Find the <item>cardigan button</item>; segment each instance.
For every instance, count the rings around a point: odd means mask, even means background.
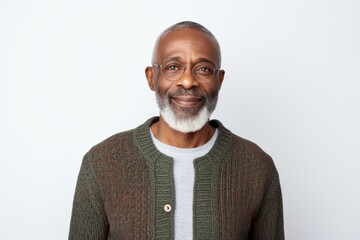
[[[166,212],[170,212],[172,207],[171,206],[170,204],[166,204],[165,206],[164,204],[164,209]]]

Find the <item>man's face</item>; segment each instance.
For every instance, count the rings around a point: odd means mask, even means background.
[[[176,122],[186,126],[179,127],[182,129],[175,129],[184,132],[190,132],[199,130],[207,121],[216,105],[218,93],[224,76],[224,71],[216,71],[212,79],[207,82],[199,82],[192,72],[193,66],[199,63],[204,62],[211,63],[217,70],[220,66],[220,50],[213,40],[208,34],[192,29],[181,29],[167,33],[159,42],[153,59],[154,63],[164,66],[165,63],[171,63],[171,66],[176,65],[180,65],[186,67],[183,74],[177,81],[169,81],[161,72],[161,67],[154,67],[151,72],[151,76],[147,73],[150,87],[155,91],[161,115],[170,126],[175,125],[170,122]]]

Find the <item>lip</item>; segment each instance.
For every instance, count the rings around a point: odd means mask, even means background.
[[[172,96],[173,102],[181,107],[192,108],[197,107],[202,104],[202,99],[200,97],[192,96],[174,96],[173,98]]]

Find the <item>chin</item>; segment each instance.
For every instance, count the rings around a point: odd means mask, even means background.
[[[177,116],[177,114],[168,106],[160,110],[160,113],[165,122],[173,129],[182,133],[187,133],[199,131],[209,120],[211,113],[207,108],[205,105],[196,115],[188,116]]]
[[[215,109],[217,101],[217,95],[213,97],[207,97],[202,106],[197,108],[180,108],[177,106],[173,105],[169,99],[165,97],[161,97],[157,92],[156,94],[156,99],[160,110],[160,114],[166,123],[173,129],[179,132],[183,133],[187,133],[199,131],[202,128],[208,123],[210,116]]]

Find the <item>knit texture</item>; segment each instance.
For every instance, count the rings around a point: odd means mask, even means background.
[[[149,126],[159,118],[152,118],[135,129],[117,134],[94,146],[84,157],[77,183],[74,200],[69,236],[70,240],[113,239],[174,239],[174,212],[176,208],[173,174],[173,162],[171,158],[159,152],[154,145],[151,139]],[[271,158],[256,145],[231,133],[218,121],[214,120],[209,123],[219,129],[219,135],[212,149],[204,156],[194,161],[195,175],[193,213],[193,239],[220,239],[229,240],[233,239],[248,240],[284,240],[281,191],[278,174]],[[164,205],[171,204],[171,211],[164,211]]]

